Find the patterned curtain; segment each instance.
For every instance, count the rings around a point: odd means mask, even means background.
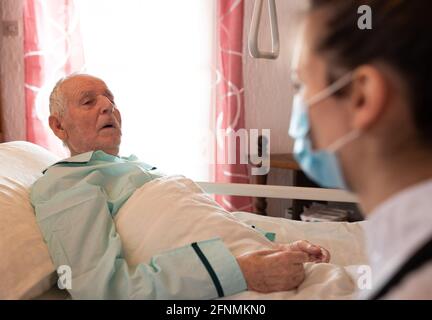
[[[62,77],[71,73],[83,71],[84,61],[80,34],[78,13],[72,0],[24,0],[24,28],[25,90],[27,133],[27,140],[40,145],[62,156],[66,156],[66,152],[61,143],[54,135],[48,125],[49,107],[49,95],[56,82]]]
[[[243,75],[243,34],[244,0],[217,0],[217,68],[218,80],[216,90],[216,132],[234,133],[241,129],[245,129],[244,100]],[[235,164],[230,164],[228,160],[221,164],[220,159],[227,159],[228,147],[225,139],[217,134],[215,155],[216,159],[215,172],[216,182],[231,183],[249,183],[249,178],[247,164],[240,163],[240,143],[236,143],[236,160]],[[233,211],[252,211],[252,202],[250,197],[216,196],[216,200],[228,210]]]

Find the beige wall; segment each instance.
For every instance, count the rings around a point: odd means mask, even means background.
[[[292,58],[293,46],[298,30],[300,19],[300,12],[304,7],[306,0],[276,0],[280,37],[280,57],[276,60],[253,59],[248,55],[247,40],[253,9],[254,1],[245,0],[245,4],[244,47],[244,72],[246,127],[252,129],[271,129],[271,153],[287,153],[292,151],[293,141],[288,136],[288,129],[291,112],[291,106],[293,91],[290,79],[290,67]],[[268,178],[268,184],[287,185],[292,185],[292,174],[289,170],[272,169]],[[265,5],[265,10],[262,16],[260,38],[263,48],[270,48],[270,31],[269,27],[267,5]],[[268,213],[273,216],[283,216],[284,210],[291,206],[291,202],[286,200],[277,200],[271,199],[268,204]]]
[[[275,60],[254,59],[249,56],[247,48],[247,37],[249,33],[249,27],[253,10],[254,1],[245,1],[244,48],[244,65],[246,120],[246,127],[251,128],[263,129],[267,128],[271,129],[271,151],[279,153],[291,152],[292,146],[292,141],[287,134],[290,116],[292,96],[293,92],[290,79],[290,68],[292,57],[293,45],[298,29],[301,6],[305,4],[305,0],[276,0],[278,16],[281,48],[279,58]],[[260,40],[264,48],[270,48],[270,36],[267,9],[263,14],[261,25]]]
[[[0,55],[0,80],[2,115],[8,121],[3,121],[4,141],[23,140],[26,138],[25,125],[25,110],[24,89],[22,85],[24,81],[23,41],[22,6],[22,0],[0,0],[0,12],[3,26],[3,21],[18,21],[18,36],[12,36],[4,35],[4,31],[2,27],[0,34],[1,38]]]

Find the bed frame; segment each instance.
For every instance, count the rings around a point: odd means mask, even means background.
[[[334,189],[297,187],[289,186],[261,185],[247,184],[218,183],[203,182],[198,182],[205,192],[212,194],[224,195],[241,196],[260,197],[286,199],[306,200],[325,201],[343,202],[352,203],[357,203],[358,201],[357,197],[353,194],[346,191]]]

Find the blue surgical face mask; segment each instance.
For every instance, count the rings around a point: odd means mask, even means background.
[[[319,150],[313,150],[310,138],[310,125],[308,115],[308,108],[313,105],[327,98],[346,85],[351,81],[352,77],[351,73],[344,76],[306,102],[300,94],[294,96],[291,120],[289,131],[289,135],[295,139],[294,148],[294,156],[302,169],[308,177],[323,187],[332,188],[347,189],[347,185],[338,159],[336,153],[345,145],[359,136],[359,131],[353,131],[337,140],[325,149]]]

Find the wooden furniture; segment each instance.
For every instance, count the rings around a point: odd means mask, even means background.
[[[318,188],[319,186],[307,178],[296,161],[292,153],[274,154],[270,154],[270,172],[272,168],[281,169],[292,170],[294,180],[292,185],[302,187],[313,187]],[[258,197],[253,199],[253,209],[256,214],[267,215],[266,209],[267,207],[267,199],[264,197]],[[300,215],[305,205],[309,205],[311,201],[303,200],[293,200],[293,220],[300,220]],[[253,184],[266,185],[267,181],[268,175],[259,175],[253,176],[252,174],[251,179]],[[266,149],[266,142],[261,135],[258,140],[258,155],[261,156]]]
[[[270,154],[270,172],[272,168],[286,169],[296,171],[300,170],[300,169],[294,158],[292,154]],[[267,199],[263,197],[253,198],[253,209],[255,213],[263,215],[267,215],[266,211],[267,205]],[[252,184],[267,185],[268,174],[264,175],[251,175]]]

